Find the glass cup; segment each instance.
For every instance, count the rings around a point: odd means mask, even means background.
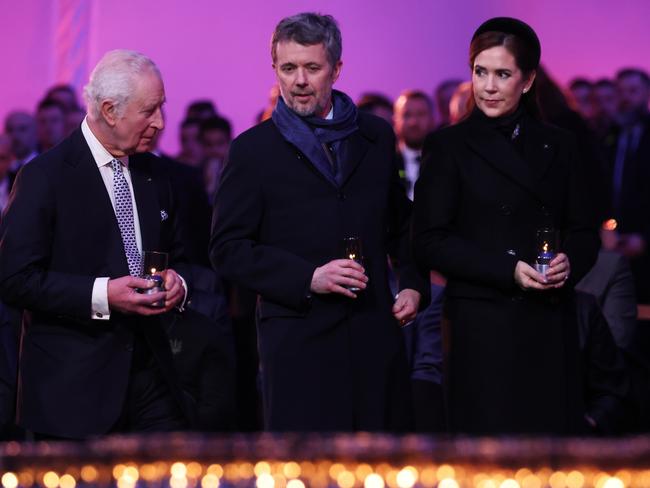
[[[166,269],[168,265],[168,253],[155,251],[145,251],[143,258],[143,278],[154,283],[152,287],[145,289],[139,289],[138,292],[145,294],[154,294],[165,290],[163,278],[160,273]],[[163,299],[152,304],[152,306],[162,308],[165,303]]]
[[[343,239],[344,257],[346,259],[350,259],[363,266],[364,264],[362,244],[360,237],[348,237]],[[351,286],[347,288],[351,291],[356,292],[361,291],[361,289],[355,286]]]
[[[555,229],[548,227],[537,229],[536,236],[536,258],[534,266],[537,271],[545,276],[550,267],[550,263],[557,253],[558,243],[557,233]]]

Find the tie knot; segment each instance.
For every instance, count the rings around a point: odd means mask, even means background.
[[[117,159],[113,159],[110,163],[114,172],[115,173],[120,172],[122,171],[121,162],[121,161]]]

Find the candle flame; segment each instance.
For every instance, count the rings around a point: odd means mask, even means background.
[[[549,246],[547,242],[544,242],[543,246],[542,247],[543,252],[548,252],[548,250]]]
[[[350,253],[349,255],[349,259],[354,260],[356,258],[356,254],[354,253]]]
[[[153,276],[156,272],[158,270],[154,267],[152,267],[151,269],[151,273]]]

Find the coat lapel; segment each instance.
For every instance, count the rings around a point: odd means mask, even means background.
[[[120,231],[112,204],[100,172],[80,129],[77,129],[72,137],[71,151],[66,159],[68,164],[74,168],[74,174],[78,175],[80,184],[76,185],[85,195],[79,195],[79,201],[91,202],[95,219],[99,222],[106,222],[109,237],[108,242],[102,241],[98,248],[105,247],[106,253],[107,265],[111,276],[121,276],[129,274],[128,266]]]
[[[341,174],[340,178],[341,186],[345,185],[367,153],[369,147],[369,143],[364,137],[360,130],[357,130],[346,139],[343,144],[341,154],[340,168]]]
[[[547,132],[539,122],[531,120],[527,129],[527,147],[530,148],[526,153],[527,157],[530,157],[534,177],[536,182],[541,181],[546,175],[554,159],[557,148],[555,142],[547,136]]]
[[[473,151],[495,169],[500,172],[534,196],[539,200],[544,201],[542,189],[539,184],[540,179],[546,174],[555,153],[554,146],[549,142],[545,142],[544,134],[536,122],[531,122],[528,127],[524,127],[526,140],[526,157],[531,160],[525,161],[512,144],[504,137],[495,131],[486,129],[472,124],[468,133],[467,143]]]
[[[146,159],[144,155],[135,155],[130,158],[129,165],[135,198],[137,205],[143,251],[154,250],[159,250],[159,242],[161,215],[161,211],[157,196],[151,165]]]

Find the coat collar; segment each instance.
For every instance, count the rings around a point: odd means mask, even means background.
[[[538,198],[543,201],[543,190],[539,184],[548,171],[554,158],[556,150],[555,142],[549,136],[543,125],[529,116],[522,122],[526,148],[526,157],[531,160],[525,161],[511,142],[495,129],[484,124],[476,115],[472,115],[467,121],[468,127],[467,143],[472,151],[497,170]]]

